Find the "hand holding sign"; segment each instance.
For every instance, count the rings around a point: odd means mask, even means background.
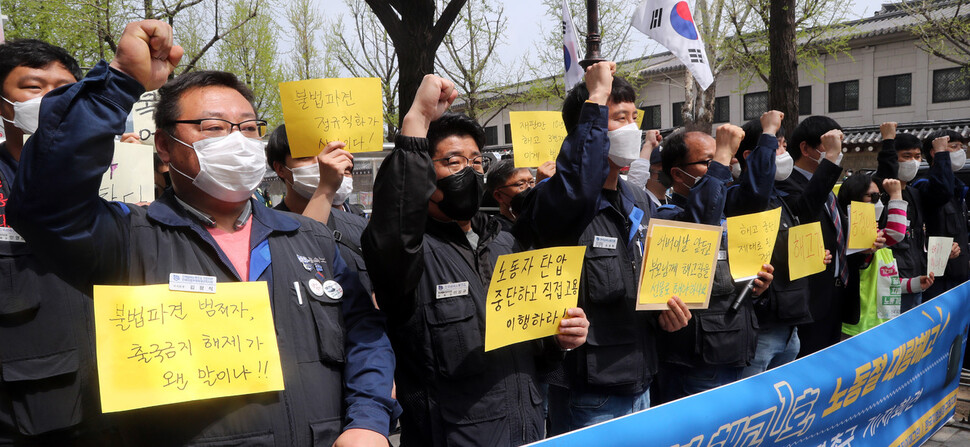
[[[565,127],[560,113],[544,111],[532,112],[514,112],[509,112],[511,130],[514,147],[513,151],[515,167],[537,167],[548,161],[555,161],[566,135]]]
[[[648,229],[648,242],[641,271],[636,310],[667,310],[670,297],[677,296],[690,308],[707,308],[716,265],[722,231],[721,227],[658,219],[651,219]]]
[[[376,78],[351,78],[347,79],[318,79],[279,83],[281,104],[286,124],[286,132],[293,158],[298,158],[317,155],[332,141],[342,141],[346,143],[348,152],[379,151],[383,149],[383,121],[380,80]]]

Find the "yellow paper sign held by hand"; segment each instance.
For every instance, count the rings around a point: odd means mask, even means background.
[[[527,112],[509,112],[512,137],[514,162],[514,167],[537,167],[548,161],[554,161],[557,157],[567,133],[560,112],[540,111],[531,111]]]
[[[283,390],[282,370],[266,282],[218,283],[216,293],[170,291],[168,284],[141,286],[94,286],[94,302],[98,369],[102,410],[107,413],[194,400],[278,390]]]
[[[877,236],[877,225],[873,203],[861,202],[852,201],[849,208],[849,235],[847,249],[868,249],[872,247]]]
[[[762,265],[770,262],[776,239],[780,222],[781,207],[775,209],[757,213],[727,218],[727,231],[728,258],[732,277],[737,281],[754,278],[761,269]]]
[[[486,303],[485,351],[524,341],[531,340],[556,334],[568,308],[577,307],[579,285],[586,246],[576,247],[556,247],[504,255],[498,258],[490,282]],[[446,299],[468,299],[468,297],[455,297]]]
[[[789,228],[788,238],[788,262],[791,281],[820,272],[825,270],[824,259],[825,255],[820,222],[813,222]]]
[[[298,158],[318,155],[329,142],[342,141],[347,145],[344,149],[350,152],[382,151],[383,147],[383,106],[381,98],[381,86],[379,78],[348,78],[344,79],[318,79],[279,83],[281,106],[286,124],[286,132],[292,158]]]
[[[714,276],[722,231],[722,227],[658,219],[651,219],[648,229],[648,241],[641,272],[641,277],[638,293],[636,310],[665,310],[667,301],[673,296],[679,297],[690,309],[707,309]]]

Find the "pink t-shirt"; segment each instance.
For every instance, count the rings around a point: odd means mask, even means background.
[[[252,216],[250,215],[244,227],[234,232],[229,233],[215,227],[207,229],[219,246],[227,256],[241,277],[243,281],[248,281],[250,258],[250,241]]]

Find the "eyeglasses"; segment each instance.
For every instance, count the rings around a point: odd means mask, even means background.
[[[704,159],[706,160],[701,160],[693,162],[687,163],[682,164],[681,167],[686,167],[692,165],[703,165],[709,167],[713,159]]]
[[[515,183],[504,185],[497,188],[498,189],[507,188],[511,188],[513,187],[518,189],[522,189],[526,187],[533,187],[537,184],[534,178],[529,180],[522,180]]]
[[[267,126],[267,121],[256,119],[246,120],[239,123],[234,123],[226,120],[215,118],[205,118],[207,119],[185,120],[177,120],[171,122],[177,124],[197,124],[201,133],[208,137],[220,137],[229,135],[234,127],[238,129],[245,136],[251,138],[261,138],[266,134]]]
[[[875,203],[881,200],[881,195],[878,191],[873,193],[869,193],[870,201],[871,203]]]
[[[457,173],[469,165],[477,171],[483,173],[487,170],[490,160],[490,159],[480,155],[470,159],[461,155],[452,155],[452,156],[431,160],[434,162],[442,162],[453,173]]]

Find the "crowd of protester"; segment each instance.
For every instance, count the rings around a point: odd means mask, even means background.
[[[169,79],[182,54],[167,24],[144,20],[127,26],[111,63],[101,62],[85,75],[67,51],[36,39],[0,44],[1,110],[7,140],[0,146],[0,274],[0,445],[385,445],[399,421],[401,445],[521,445],[595,424],[758,374],[830,346],[888,320],[967,280],[970,275],[966,187],[954,174],[966,160],[966,138],[946,129],[921,141],[885,122],[876,171],[855,173],[834,192],[842,173],[842,129],[833,118],[811,115],[785,135],[782,112],[770,111],[742,126],[720,125],[714,133],[679,131],[667,136],[637,128],[636,90],[607,61],[590,65],[582,82],[568,92],[561,111],[568,134],[556,160],[531,171],[504,159],[488,167],[483,127],[468,116],[446,112],[458,94],[452,82],[432,74],[423,78],[374,184],[372,212],[367,217],[347,200],[353,189],[353,156],[340,141],[329,144],[317,157],[292,158],[283,124],[269,134],[254,105],[251,90],[231,73],[198,70]],[[99,402],[92,295],[94,284],[142,285],[167,283],[170,272],[211,276],[220,281],[267,281],[286,389],[103,414]],[[663,311],[634,311],[648,223],[653,218],[720,226],[724,218],[781,208],[779,230],[771,259],[749,284],[732,280],[723,235],[708,308],[691,310],[673,295]],[[486,293],[498,256],[534,248],[586,246],[577,307],[568,309],[554,336],[484,351]],[[149,205],[101,200],[97,190],[132,106],[144,91],[159,89],[155,134],[157,199]],[[788,263],[789,229],[820,221],[826,257],[823,272],[791,280]],[[847,251],[848,215],[852,201],[874,203],[880,232],[869,250]],[[925,246],[932,235],[954,238],[945,275],[927,275]],[[268,168],[287,186],[283,199],[272,210],[251,196]],[[480,211],[483,197],[498,203],[496,217]],[[340,284],[326,289],[328,300],[313,285],[322,281]],[[916,178],[921,161],[929,163],[928,173]]]

